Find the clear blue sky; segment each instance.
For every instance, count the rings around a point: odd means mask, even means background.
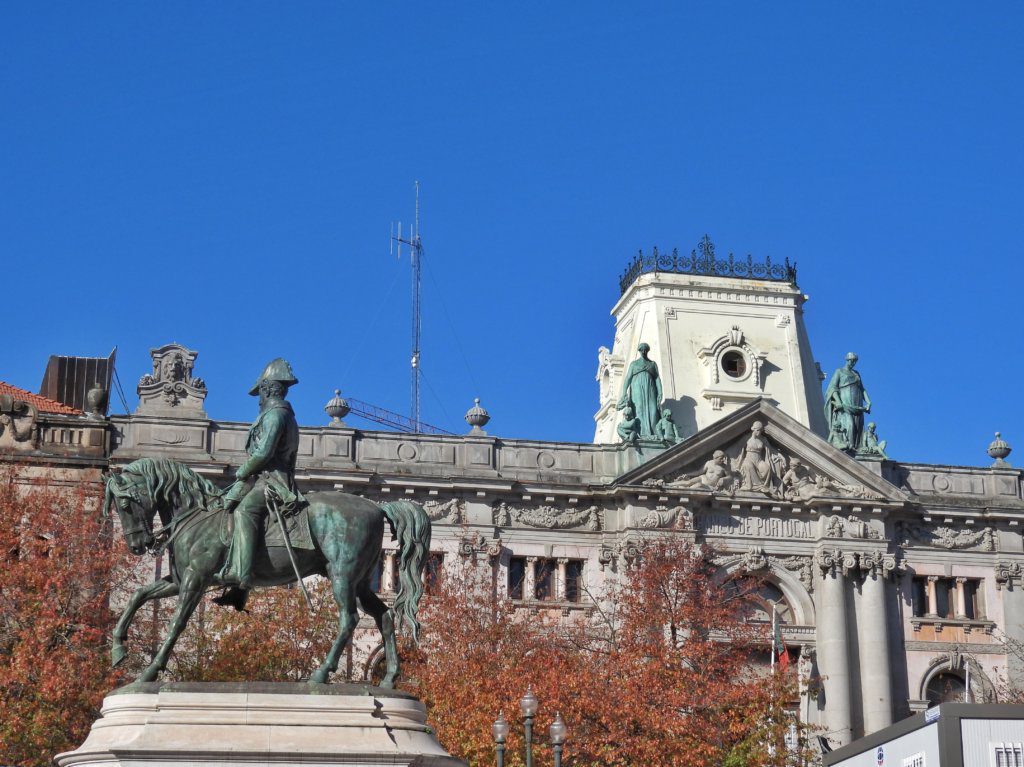
[[[301,423],[324,423],[322,407],[334,390],[404,412],[409,408],[409,265],[388,256],[389,223],[411,217],[413,179],[421,180],[428,267],[424,279],[424,420],[459,431],[474,395],[493,413],[489,431],[500,436],[590,441],[597,402],[596,348],[611,341],[618,275],[637,248],[691,248],[706,231],[724,252],[797,260],[814,354],[829,371],[854,349],[893,458],[980,465],[996,428],[1024,455],[1021,340],[1024,12],[1020,3],[228,3],[7,3],[0,6],[0,250],[3,267],[1,379],[37,389],[48,354],[104,355],[117,345],[119,370],[133,407],[135,382],[149,367],[148,348],[176,340],[201,351],[196,370],[209,384],[208,410],[215,418],[251,420],[256,404],[244,393],[269,357],[285,355],[302,381],[291,393]]]

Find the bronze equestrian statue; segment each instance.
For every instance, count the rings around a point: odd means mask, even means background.
[[[231,587],[216,601],[242,609],[249,588],[285,585],[315,574],[329,578],[339,610],[339,629],[332,647],[310,681],[324,684],[334,671],[358,621],[357,603],[374,618],[384,641],[386,668],[381,687],[393,687],[399,671],[395,629],[406,623],[416,639],[419,626],[416,615],[423,589],[422,572],[430,549],[431,523],[421,506],[403,499],[379,505],[358,496],[333,491],[298,494],[294,479],[299,430],[285,393],[297,380],[286,360],[277,359],[269,363],[249,394],[260,395],[260,415],[250,429],[246,447],[249,458],[236,472],[236,481],[226,492],[181,463],[164,459],[141,458],[107,479],[103,513],[116,508],[129,549],[136,555],[167,550],[170,574],[138,589],[128,602],[113,631],[112,661],[115,666],[124,659],[126,631],[138,609],[151,600],[178,596],[178,605],[160,649],[138,681],[153,681],[166,666],[171,651],[204,593],[213,587]],[[385,522],[398,542],[400,587],[391,608],[375,594],[370,582],[379,565]],[[155,533],[153,523],[159,515],[161,530]],[[261,535],[264,521],[270,520],[265,535]]]

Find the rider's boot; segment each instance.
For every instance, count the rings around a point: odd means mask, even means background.
[[[224,591],[221,595],[211,601],[219,606],[232,607],[239,612],[243,612],[248,598],[249,592],[236,586],[231,586]]]
[[[249,590],[252,585],[252,570],[255,547],[259,531],[258,515],[247,513],[244,504],[234,511],[234,527],[233,536],[228,563],[222,574],[222,579],[225,583],[236,585],[243,590]]]

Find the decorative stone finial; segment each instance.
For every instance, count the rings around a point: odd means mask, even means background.
[[[485,426],[490,420],[489,414],[484,408],[480,406],[480,398],[474,398],[474,406],[469,409],[464,417],[467,423],[471,425],[470,435],[481,436],[486,436],[486,432],[481,427]]]
[[[204,381],[199,377],[193,375],[193,369],[198,353],[174,342],[151,350],[153,369],[151,373],[142,376],[138,385],[139,404],[135,412],[140,415],[167,416],[181,418],[207,418],[203,406],[207,391]]]
[[[90,418],[97,419],[105,418],[107,399],[107,391],[99,381],[96,381],[86,394],[86,404],[89,410],[88,415]]]
[[[1001,438],[1000,432],[995,432],[995,440],[991,442],[987,450],[988,454],[995,460],[991,467],[994,468],[1011,468],[1010,464],[1005,460],[1012,451],[1011,447],[1006,441]]]
[[[335,389],[333,398],[329,400],[324,409],[331,418],[330,426],[339,427],[347,425],[341,419],[350,412],[350,408],[346,400],[341,397],[339,389]]]

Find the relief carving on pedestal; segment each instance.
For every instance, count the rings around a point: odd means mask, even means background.
[[[544,505],[533,507],[513,506],[501,500],[492,507],[493,524],[500,527],[509,527],[515,524],[530,527],[546,529],[564,529],[583,528],[594,531],[601,530],[603,525],[602,510],[596,505],[583,508],[574,507],[565,509]]]
[[[979,530],[956,530],[950,527],[942,526],[931,527],[906,521],[901,521],[896,524],[901,546],[932,546],[950,550],[957,549],[974,549],[984,551],[996,551],[995,531],[989,526]]]

